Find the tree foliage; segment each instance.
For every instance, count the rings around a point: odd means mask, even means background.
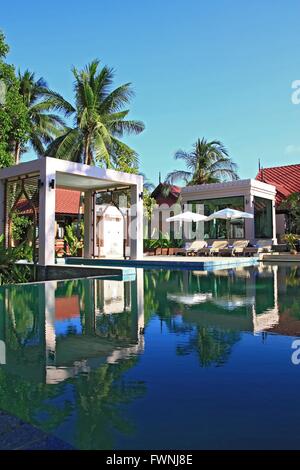
[[[17,142],[20,142],[21,145],[27,142],[29,130],[29,120],[27,108],[20,94],[20,83],[17,77],[13,66],[5,62],[9,48],[5,41],[4,33],[0,32],[0,75],[1,89],[0,112],[0,167],[4,167],[9,166],[14,163],[14,155]]]
[[[203,138],[196,141],[191,152],[186,152],[182,150],[178,150],[175,154],[175,159],[183,161],[186,166],[187,170],[175,170],[167,175],[166,182],[172,184],[177,180],[182,180],[188,185],[198,185],[208,183],[213,183],[225,180],[234,180],[238,179],[236,164],[230,158],[226,149],[222,143],[216,140],[209,142]]]
[[[47,150],[47,155],[55,157],[92,165],[96,164],[120,170],[131,168],[137,169],[138,161],[136,152],[119,139],[125,134],[137,134],[143,131],[144,125],[141,121],[127,120],[129,109],[124,109],[129,103],[133,95],[130,82],[111,90],[115,71],[105,66],[99,70],[99,60],[94,60],[81,71],[73,67],[75,102],[74,108],[70,103],[69,105],[74,117],[74,126],[69,128],[50,145]]]
[[[295,192],[290,195],[282,202],[281,207],[283,209],[287,210],[288,214],[287,221],[288,228],[287,226],[288,233],[289,232],[300,235],[300,192]]]
[[[19,93],[27,110],[29,122],[28,139],[31,146],[39,157],[44,155],[46,146],[48,145],[65,130],[65,120],[56,112],[61,112],[67,116],[72,110],[68,102],[64,100],[62,96],[50,89],[46,81],[41,77],[38,79],[35,78],[35,74],[26,69],[24,73],[19,72],[18,76],[19,82]],[[17,163],[22,150],[21,146],[22,142],[19,142],[15,152],[15,159]]]

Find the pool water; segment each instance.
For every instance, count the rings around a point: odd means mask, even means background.
[[[86,279],[4,287],[0,291],[0,408],[80,449],[300,449],[300,408],[298,404],[300,385],[300,357],[297,353],[300,344],[294,343],[300,336],[300,265],[262,265],[210,272],[196,271],[137,270],[135,279]]]

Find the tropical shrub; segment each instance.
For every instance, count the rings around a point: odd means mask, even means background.
[[[296,250],[297,245],[298,241],[300,238],[298,235],[291,233],[287,233],[289,234],[286,234],[282,237],[284,241],[288,244],[291,250]]]
[[[12,236],[13,240],[20,241],[24,241],[24,240],[26,236],[27,229],[32,226],[32,221],[30,218],[23,216],[19,215],[15,212],[12,216]]]
[[[0,237],[0,285],[7,284],[12,284],[28,282],[32,280],[32,270],[30,266],[22,264],[16,264],[18,260],[23,259],[23,252],[24,248],[23,243],[17,247],[10,248],[6,248],[4,242],[4,237],[3,233]]]
[[[185,242],[181,239],[173,239],[175,240],[170,239],[168,234],[163,235],[160,231],[160,237],[157,239],[145,239],[144,242],[144,249],[147,250],[154,250],[157,248],[179,248],[183,246]]]
[[[281,203],[281,207],[282,209],[286,209],[288,211],[287,222],[288,227],[288,231],[292,233],[300,234],[300,192],[297,192],[293,193],[289,196]]]
[[[68,246],[68,252],[64,253],[69,254],[72,256],[78,256],[79,252],[83,247],[84,246],[83,237],[83,224],[80,224],[79,229],[79,234],[78,231],[78,226],[75,224],[70,224],[72,225],[67,225],[65,228],[66,233],[64,239]]]

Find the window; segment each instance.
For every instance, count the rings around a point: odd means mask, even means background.
[[[255,238],[273,238],[273,228],[272,205],[272,200],[262,198],[254,196],[254,209],[255,231]]]
[[[231,208],[237,210],[244,211],[244,196],[235,196],[233,197],[227,197],[194,201],[190,201],[189,204],[192,204],[192,210],[196,212],[196,207],[200,205],[204,206],[204,215],[208,216],[217,211],[227,208]],[[228,239],[226,219],[215,219],[204,223],[204,238],[215,239]],[[234,219],[229,222],[229,238],[236,239],[243,239],[245,236],[244,219]]]

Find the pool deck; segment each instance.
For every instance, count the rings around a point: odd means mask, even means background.
[[[220,257],[216,256],[212,257],[184,256],[145,256],[141,259],[137,260],[118,258],[105,258],[91,259],[75,257],[61,258],[56,259],[56,263],[42,268],[39,273],[38,280],[55,280],[70,279],[88,277],[113,277],[119,280],[129,281],[135,278],[136,268],[153,269],[187,270],[210,271],[255,265],[262,261],[263,263],[296,262],[300,264],[300,254],[292,255],[289,253],[262,253],[258,256],[248,257]]]
[[[100,260],[86,260],[80,259],[80,260],[85,262],[79,262],[78,258],[72,258],[72,263],[69,263],[69,259],[59,259],[57,263],[52,265],[49,265],[39,271],[38,272],[38,277],[40,281],[49,280],[60,280],[93,277],[100,277],[107,278],[111,277],[117,280],[127,281],[134,280],[136,274],[135,267],[131,266],[123,266],[118,263],[117,265],[103,265],[103,262],[99,263]],[[94,263],[86,263],[86,261],[94,261]]]
[[[97,259],[69,258],[65,259],[65,266],[90,267],[100,266],[103,268],[107,267],[134,268],[142,268],[149,269],[153,268],[176,269],[193,269],[209,271],[216,269],[224,269],[242,266],[250,266],[258,263],[259,259],[256,257],[206,257],[188,256],[184,257],[180,256],[161,256],[149,257],[145,256],[143,259],[137,260],[111,259]]]
[[[291,262],[295,262],[300,264],[300,253],[293,255],[287,252],[284,252],[280,253],[270,253],[262,254],[261,256],[261,260],[265,262],[277,263],[280,262],[286,262],[290,263]]]

